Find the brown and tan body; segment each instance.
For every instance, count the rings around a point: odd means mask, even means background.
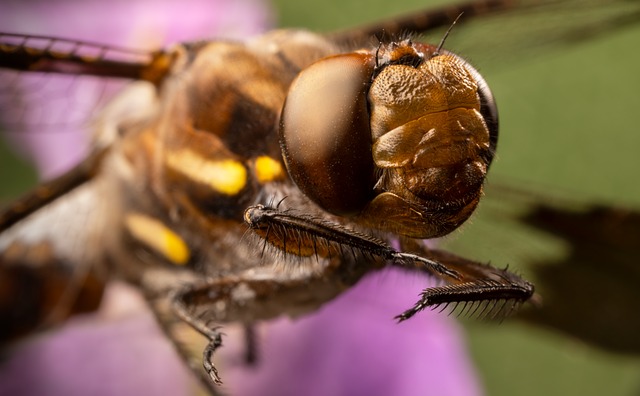
[[[248,43],[230,42],[213,42],[196,46],[177,46],[171,50],[172,66],[164,80],[157,86],[149,82],[139,82],[131,86],[111,103],[97,122],[99,144],[108,146],[106,152],[99,152],[100,162],[91,169],[92,178],[65,196],[65,201],[56,201],[15,227],[8,229],[0,240],[6,245],[18,245],[37,223],[66,223],[62,219],[87,218],[86,223],[70,224],[69,228],[80,227],[74,236],[65,232],[79,246],[90,244],[95,247],[87,258],[76,256],[83,249],[63,248],[55,252],[65,262],[87,261],[92,269],[103,275],[111,274],[147,288],[147,294],[160,295],[184,282],[184,278],[203,281],[225,275],[236,275],[274,260],[256,258],[255,247],[247,246],[246,227],[242,221],[243,211],[250,205],[278,201],[286,195],[293,201],[295,193],[280,157],[277,130],[279,114],[288,86],[299,70],[320,57],[336,52],[336,47],[317,36],[306,33],[277,31]],[[44,230],[32,243],[43,243],[56,236]],[[14,246],[4,252],[8,261],[14,261],[18,247]],[[158,278],[157,272],[167,274]]]

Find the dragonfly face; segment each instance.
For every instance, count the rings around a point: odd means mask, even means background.
[[[483,181],[491,161],[497,140],[497,111],[491,92],[478,72],[454,54],[438,54],[436,46],[416,45],[406,40],[379,46],[376,52],[332,57],[316,63],[299,74],[289,90],[280,123],[280,139],[287,168],[296,185],[319,206],[333,214],[351,216],[353,220],[379,229],[417,238],[431,238],[448,234],[466,220],[478,203]],[[328,83],[318,86],[318,78],[324,78]],[[304,109],[320,109],[310,113]]]
[[[181,318],[210,340],[205,352],[205,372],[213,381],[220,380],[210,358],[220,344],[220,333],[210,323],[241,322],[246,324],[284,314],[296,315],[313,310],[355,283],[366,273],[387,265],[403,266],[439,277],[452,286],[428,289],[417,305],[399,316],[403,321],[430,305],[464,302],[508,300],[507,308],[532,296],[532,285],[512,274],[438,250],[428,250],[410,239],[445,235],[466,220],[477,204],[497,140],[497,117],[490,91],[476,71],[454,55],[404,41],[390,41],[357,53],[336,38],[328,39],[302,32],[274,32],[243,44],[217,42],[180,46],[158,56],[151,64],[141,66],[139,77],[154,76],[129,88],[107,108],[97,125],[110,125],[99,133],[98,148],[86,169],[79,171],[80,185],[49,207],[69,200],[74,208],[109,214],[98,218],[86,238],[101,242],[102,249],[93,250],[96,273],[108,270],[140,287],[169,330]],[[307,84],[319,77],[336,92],[351,82],[354,88],[327,99],[317,84]],[[432,79],[454,83],[440,90],[436,84],[422,88],[425,72],[420,68],[436,68]],[[9,229],[3,237],[10,248],[20,251],[19,231]],[[331,72],[329,62],[353,62],[357,65]],[[401,250],[391,248],[378,238],[400,241]],[[420,73],[410,91],[405,85],[416,69]],[[19,218],[15,227],[29,227],[29,217]],[[347,116],[328,109],[333,105],[338,109],[353,108]],[[330,119],[331,129],[315,119]],[[247,233],[247,226],[258,236],[252,240]],[[443,103],[430,107],[434,96]],[[167,300],[172,302],[173,311],[166,311]],[[348,81],[331,81],[332,74]]]

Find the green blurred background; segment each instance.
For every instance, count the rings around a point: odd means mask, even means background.
[[[489,193],[491,184],[517,182],[522,186],[581,200],[601,202],[640,208],[640,129],[635,116],[640,114],[640,29],[639,25],[591,40],[587,43],[560,47],[550,52],[536,50],[527,56],[527,49],[503,56],[497,50],[471,57],[490,85],[498,101],[501,119],[501,134],[497,158],[491,171]],[[463,319],[467,330],[469,347],[489,395],[640,395],[640,356],[637,348],[613,350],[598,346],[570,334],[515,317],[498,324]],[[482,210],[469,224],[446,241],[447,246],[458,253],[501,266],[506,264],[536,281],[536,274],[524,264],[532,260],[553,262],[568,254],[568,246],[553,236],[512,223],[496,220],[496,209],[505,205],[499,196],[494,198],[493,211]],[[423,8],[434,2],[425,0],[381,1],[329,0],[313,3],[290,0],[279,0],[275,2],[280,26],[308,28],[321,31],[348,27]],[[35,182],[34,172],[16,164],[14,156],[4,147],[0,147],[0,199],[15,195]],[[512,35],[511,28],[481,31],[482,39],[499,41]],[[454,51],[465,35],[454,32],[445,47]],[[605,259],[599,271],[604,281],[613,270]],[[640,316],[640,306],[626,312],[631,322]],[[606,304],[608,296],[602,295],[603,304],[593,310],[614,309]],[[610,324],[612,328],[622,328],[626,325],[624,319]],[[640,271],[640,262],[628,280],[632,283]],[[640,283],[632,286],[640,296]],[[607,328],[602,327],[602,337],[608,337]],[[544,296],[544,284],[537,284],[538,288]],[[441,36],[437,34],[432,40],[438,42]],[[593,293],[599,292],[596,284]]]

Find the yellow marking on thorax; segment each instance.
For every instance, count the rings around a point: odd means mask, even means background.
[[[167,165],[176,171],[179,172],[197,182],[207,185],[217,192],[232,196],[240,192],[246,184],[247,180],[247,171],[243,164],[238,161],[230,159],[216,160],[209,160],[201,156],[192,150],[183,149],[176,151],[170,151],[167,155]]]
[[[285,174],[282,166],[280,162],[268,156],[261,156],[256,159],[255,164],[255,169],[256,177],[259,183],[263,184],[277,179],[283,178]]]
[[[171,262],[177,265],[184,265],[190,260],[190,252],[188,247],[182,238],[158,220],[148,216],[137,213],[130,213],[125,216],[125,226],[134,238],[148,247],[154,250]]]

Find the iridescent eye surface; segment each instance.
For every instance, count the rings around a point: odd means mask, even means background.
[[[373,197],[374,167],[371,151],[371,138],[366,94],[375,64],[375,58],[367,54],[354,53],[326,58],[312,65],[300,73],[291,86],[282,113],[280,127],[280,139],[284,160],[290,175],[302,192],[327,211],[341,215],[358,214]]]

